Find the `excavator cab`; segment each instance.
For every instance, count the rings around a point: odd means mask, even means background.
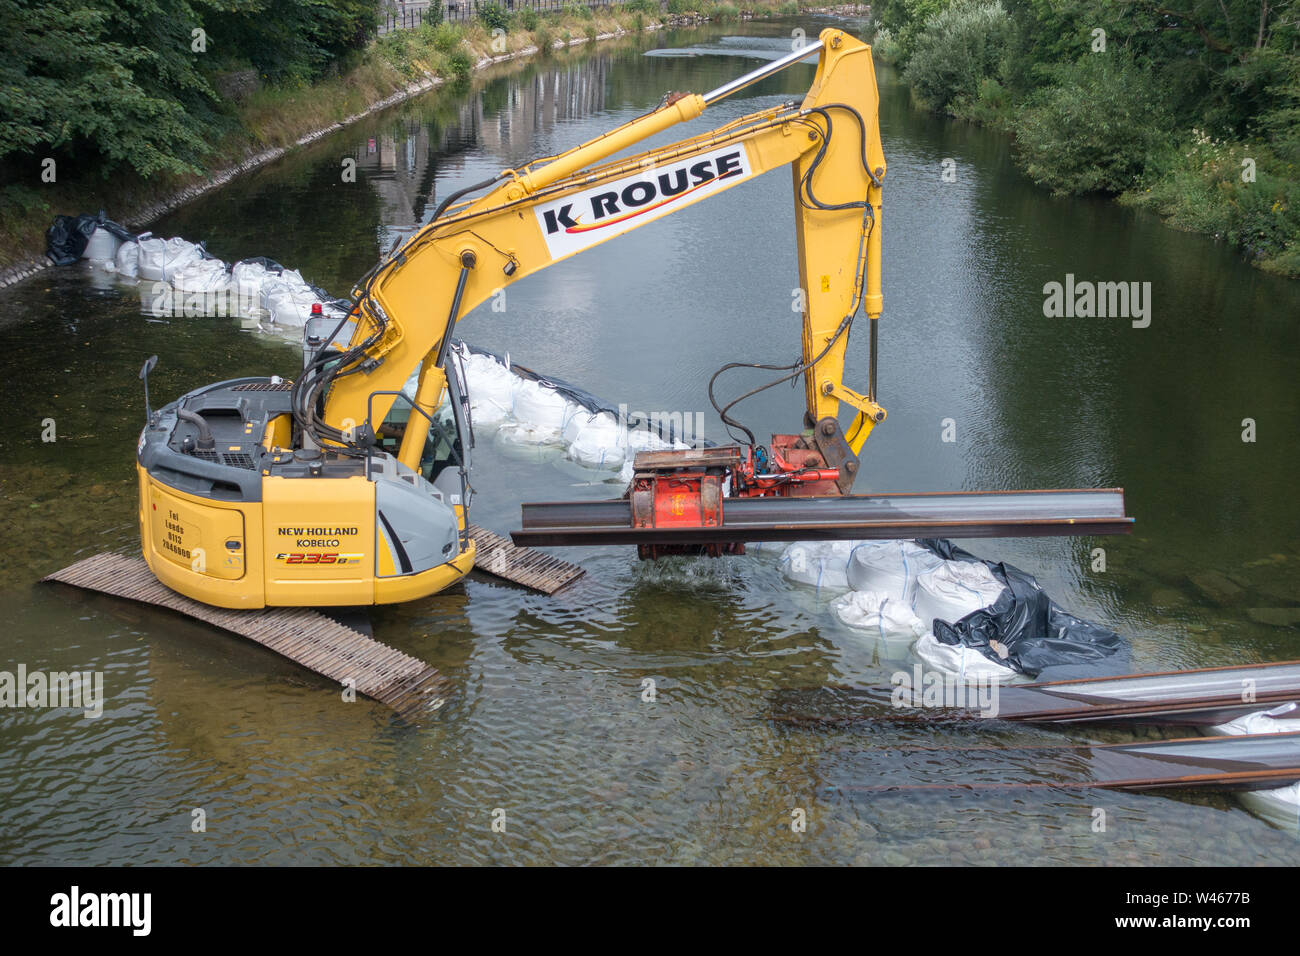
[[[363,455],[305,441],[294,423],[293,384],[277,377],[237,379],[200,388],[151,413],[139,440],[140,524],[144,557],[157,577],[173,589],[221,607],[366,605],[411,599],[459,580],[473,565],[474,551],[467,524],[470,433],[464,393],[454,372],[449,372],[445,401],[430,419],[399,396]],[[393,453],[414,418],[427,433],[419,469],[404,466]]]

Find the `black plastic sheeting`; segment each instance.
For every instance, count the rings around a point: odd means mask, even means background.
[[[103,228],[124,241],[134,240],[135,235],[121,225],[106,218],[102,209],[97,215],[84,214],[77,216],[59,215],[46,233],[47,246],[46,255],[56,266],[64,266],[72,264],[81,258],[93,233],[99,228]]]
[[[1131,673],[1129,646],[1119,634],[1066,612],[1052,600],[1031,575],[1011,565],[983,560],[944,539],[923,539],[916,542],[946,560],[982,562],[1006,588],[993,605],[970,614],[953,624],[936,619],[930,623],[937,641],[950,645],[965,645],[1001,665],[1042,681],[1124,674]],[[1005,658],[991,644],[995,641],[1004,649]]]

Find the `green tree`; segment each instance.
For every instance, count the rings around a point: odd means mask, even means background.
[[[956,105],[970,102],[977,96],[982,81],[996,77],[1013,31],[1012,22],[999,1],[958,0],[953,5],[937,13],[927,22],[905,71],[906,79],[928,105],[937,110],[947,110]]]
[[[214,93],[198,67],[191,32],[201,24],[197,10],[184,0],[168,0],[168,6],[149,0],[53,0],[39,4],[26,0],[0,0],[0,19],[7,27],[0,35],[0,156],[13,161],[16,153],[46,150],[82,164],[127,165],[146,176],[159,172],[193,172],[206,148],[204,135],[214,119]]]
[[[1120,53],[1104,56],[1089,56],[1054,70],[1055,84],[1036,93],[1015,123],[1018,153],[1026,170],[1035,180],[1059,193],[1079,194],[1093,192],[1118,193],[1136,186],[1151,159],[1167,146],[1171,119],[1162,107],[1151,78]]]

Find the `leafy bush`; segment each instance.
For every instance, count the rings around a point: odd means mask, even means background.
[[[785,16],[789,16],[798,15],[800,8],[797,0],[787,0],[787,2],[782,3],[779,8],[779,13]]]
[[[1300,183],[1289,166],[1270,150],[1260,144],[1231,143],[1211,137],[1207,132],[1194,128],[1189,137],[1153,159],[1149,185],[1124,194],[1124,203],[1153,209],[1176,227],[1215,236],[1245,251],[1252,258],[1260,261],[1265,270],[1300,276]],[[1254,176],[1242,179],[1248,167]]]
[[[623,4],[623,8],[626,12],[633,13],[641,13],[651,15],[657,15],[660,11],[660,3],[656,0],[628,0]]]
[[[514,18],[516,27],[524,31],[534,31],[538,28],[540,21],[540,17],[536,10],[529,7],[524,7],[515,12]]]
[[[465,78],[470,75],[473,64],[472,58],[467,50],[462,47],[453,51],[448,58],[448,68],[454,77]]]
[[[961,116],[981,124],[1005,129],[1010,126],[1014,113],[1011,94],[1007,87],[994,78],[987,78],[981,81],[974,101],[968,104],[962,109]]]
[[[543,24],[538,27],[534,34],[540,55],[545,56],[552,55],[555,38],[549,28]]]
[[[220,121],[214,111],[216,96],[196,66],[203,59],[190,53],[190,25],[198,16],[187,3],[172,4],[172,16],[152,16],[128,2],[119,7],[79,0],[60,0],[38,5],[15,0],[0,0],[0,149],[0,158],[23,163],[23,176],[36,180],[37,155],[74,158],[77,166],[129,167],[141,174],[198,172],[198,158],[207,151],[207,137]]]
[[[676,15],[684,15],[688,13],[695,12],[700,6],[699,0],[668,0],[667,9],[669,14]]]
[[[580,19],[590,20],[594,18],[594,14],[591,8],[584,3],[578,2],[578,0],[571,0],[564,5],[563,14]]]
[[[918,37],[933,16],[948,6],[951,0],[880,0],[871,4],[871,14],[873,21],[890,29],[897,45],[897,61],[903,65],[909,60]]]
[[[873,58],[879,62],[893,63],[899,59],[899,46],[892,32],[888,27],[878,29],[871,43],[873,50]]]
[[[1060,194],[1079,194],[1092,192],[1119,193],[1136,185],[1151,157],[1166,148],[1171,120],[1159,105],[1160,100],[1148,75],[1139,71],[1118,52],[1106,54],[1085,55],[1079,62],[1051,70],[1056,84],[1034,94],[1014,125],[1020,162],[1033,179]]]
[[[485,2],[478,2],[476,12],[476,17],[489,31],[498,29],[504,31],[508,30],[510,17],[505,8],[492,0]]]
[[[433,37],[433,43],[436,49],[445,54],[450,54],[460,46],[462,38],[461,29],[450,23],[441,23],[436,27]]]
[[[996,76],[1013,31],[1013,24],[999,0],[958,0],[952,6],[935,14],[925,25],[906,70],[905,77],[923,101],[933,109],[950,112],[974,100],[983,80]]]

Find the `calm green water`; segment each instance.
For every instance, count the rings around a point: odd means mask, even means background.
[[[154,401],[221,377],[296,371],[297,349],[222,319],[154,321],[141,314],[139,292],[69,267],[0,292],[0,389],[10,427],[0,434],[0,470],[8,535],[0,550],[1,668],[103,670],[109,702],[98,721],[61,711],[0,711],[0,862],[709,863],[1297,863],[1300,843],[1248,814],[1230,796],[1093,794],[1056,788],[1009,795],[940,790],[921,797],[853,792],[861,784],[1067,779],[1065,758],[988,769],[963,746],[1128,740],[1126,732],[953,729],[787,730],[763,719],[778,689],[877,684],[908,663],[835,621],[825,598],[781,579],[772,548],[729,560],[638,563],[630,549],[570,551],[589,573],[571,590],[549,599],[477,576],[445,595],[374,613],[375,636],[440,667],[460,690],[440,719],[418,730],[397,724],[375,703],[342,704],[336,688],[254,646],[163,613],[36,584],[37,577],[100,549],[136,549],[132,449],[144,414],[136,369],[155,352]],[[1256,273],[1210,240],[1178,233],[1114,204],[1049,198],[1014,172],[1006,138],[915,112],[893,75],[883,70],[882,121],[889,164],[880,394],[890,418],[870,440],[861,490],[1125,486],[1138,531],[1131,539],[979,541],[972,549],[1031,570],[1065,607],[1128,635],[1137,669],[1166,669],[1300,658],[1300,630],[1255,622],[1251,609],[1300,605],[1300,509],[1294,493],[1300,286]],[[340,294],[452,189],[589,138],[654,106],[666,90],[705,90],[755,65],[746,50],[786,48],[794,20],[658,36],[646,42],[692,55],[652,55],[630,44],[507,69],[470,90],[436,92],[322,141],[166,217],[153,231],[200,240],[225,260],[267,254]],[[777,172],[510,287],[507,312],[479,311],[461,324],[461,336],[635,409],[703,412],[707,377],[725,361],[788,362],[798,351],[790,182]],[[520,501],[612,496],[620,490],[488,440],[476,449],[475,520],[503,531],[515,526]],[[1153,321],[1043,318],[1043,284],[1070,274],[1087,280],[1151,282]],[[801,67],[720,104],[677,138],[804,92],[812,71]],[[758,434],[796,426],[803,392],[777,388],[740,409]],[[865,384],[865,342],[850,345],[849,383]],[[358,159],[358,182],[340,182],[340,161]],[[1089,548],[1105,545],[1106,572],[1089,569]],[[207,810],[207,833],[190,832],[193,807]],[[807,833],[790,832],[793,807],[807,810]],[[42,419],[55,418],[58,441],[40,441]],[[657,681],[658,701],[641,702],[642,679]],[[1096,806],[1108,811],[1107,832],[1090,830]],[[493,809],[506,810],[507,833],[491,832]],[[1241,441],[1243,418],[1257,422],[1257,442]],[[943,180],[943,159],[955,159],[956,182]],[[949,417],[958,440],[940,441]]]

